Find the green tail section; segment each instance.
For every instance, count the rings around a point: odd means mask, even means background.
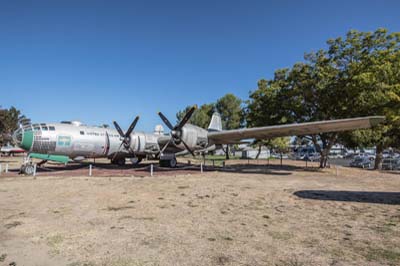
[[[53,161],[63,163],[67,163],[71,160],[70,159],[68,156],[58,155],[41,154],[39,153],[31,153],[28,155],[32,158],[34,158],[44,160]]]

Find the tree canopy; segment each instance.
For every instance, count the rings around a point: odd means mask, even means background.
[[[372,115],[385,115],[387,119],[386,126],[371,129],[369,134],[363,134],[364,140],[355,137],[361,133],[327,133],[311,136],[314,145],[321,156],[320,166],[325,167],[330,148],[340,139],[355,142],[373,143],[379,147],[378,152],[382,152],[382,147],[394,144],[394,139],[398,139],[398,131],[393,128],[399,123],[400,87],[400,33],[389,33],[384,29],[379,29],[374,32],[360,32],[352,30],[347,33],[346,37],[327,40],[328,48],[306,54],[303,62],[297,63],[291,68],[276,70],[273,80],[259,80],[257,89],[251,93],[246,112],[248,125],[255,126],[293,122],[304,122]]]
[[[240,127],[243,121],[243,117],[241,103],[242,105],[242,100],[232,94],[227,94],[220,98],[214,103],[209,103],[201,105],[198,109],[196,109],[191,118],[190,123],[206,129],[210,122],[213,113],[216,111],[220,113],[222,122],[223,129],[235,129]],[[192,106],[188,106],[183,110],[179,111],[176,115],[178,121],[180,121],[191,107]]]
[[[10,107],[9,109],[0,109],[0,144],[3,144],[2,145],[7,141],[11,141],[11,136],[14,131],[18,128],[20,120],[25,118],[26,117],[22,116],[20,111],[14,107]]]

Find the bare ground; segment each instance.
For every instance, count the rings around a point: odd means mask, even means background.
[[[51,265],[86,266],[109,265],[114,266],[137,265],[274,265],[278,266],[319,265],[400,265],[400,174],[344,168],[333,168],[322,171],[301,168],[298,162],[282,168],[277,166],[245,165],[230,168],[224,171],[211,171],[201,174],[197,170],[137,177],[125,176],[114,177],[96,176],[40,175],[35,178],[4,174],[0,179],[0,265]]]

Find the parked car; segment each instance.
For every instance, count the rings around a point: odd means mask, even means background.
[[[283,154],[277,153],[271,153],[271,157],[276,159],[280,159],[282,156],[282,159],[287,159],[290,157],[286,154],[282,153]]]
[[[316,161],[320,160],[320,154],[318,153],[312,153],[308,154],[305,154],[305,157],[304,155],[303,160],[310,161]]]
[[[366,168],[370,168],[372,166],[372,162],[369,157],[365,156],[358,156],[354,158],[353,161],[350,162],[350,166],[353,167]]]
[[[13,156],[14,154],[23,153],[26,151],[18,147],[8,144],[6,145],[1,147],[0,150],[0,154],[3,155],[9,156]]]
[[[400,169],[400,159],[398,158],[391,157],[387,157],[383,159],[382,164],[382,170],[396,170]]]
[[[328,157],[334,159],[343,159],[344,157],[345,156],[339,153],[329,153]]]

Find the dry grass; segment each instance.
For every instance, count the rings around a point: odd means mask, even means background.
[[[185,175],[137,178],[123,177],[108,178],[68,177],[12,177],[0,179],[0,266],[14,262],[18,265],[118,266],[133,265],[270,265],[275,266],[330,265],[400,265],[400,175],[345,168],[340,168],[337,176],[335,168],[320,171],[315,169],[303,169],[295,163],[291,166],[283,168],[273,167],[242,166],[233,171]]]

